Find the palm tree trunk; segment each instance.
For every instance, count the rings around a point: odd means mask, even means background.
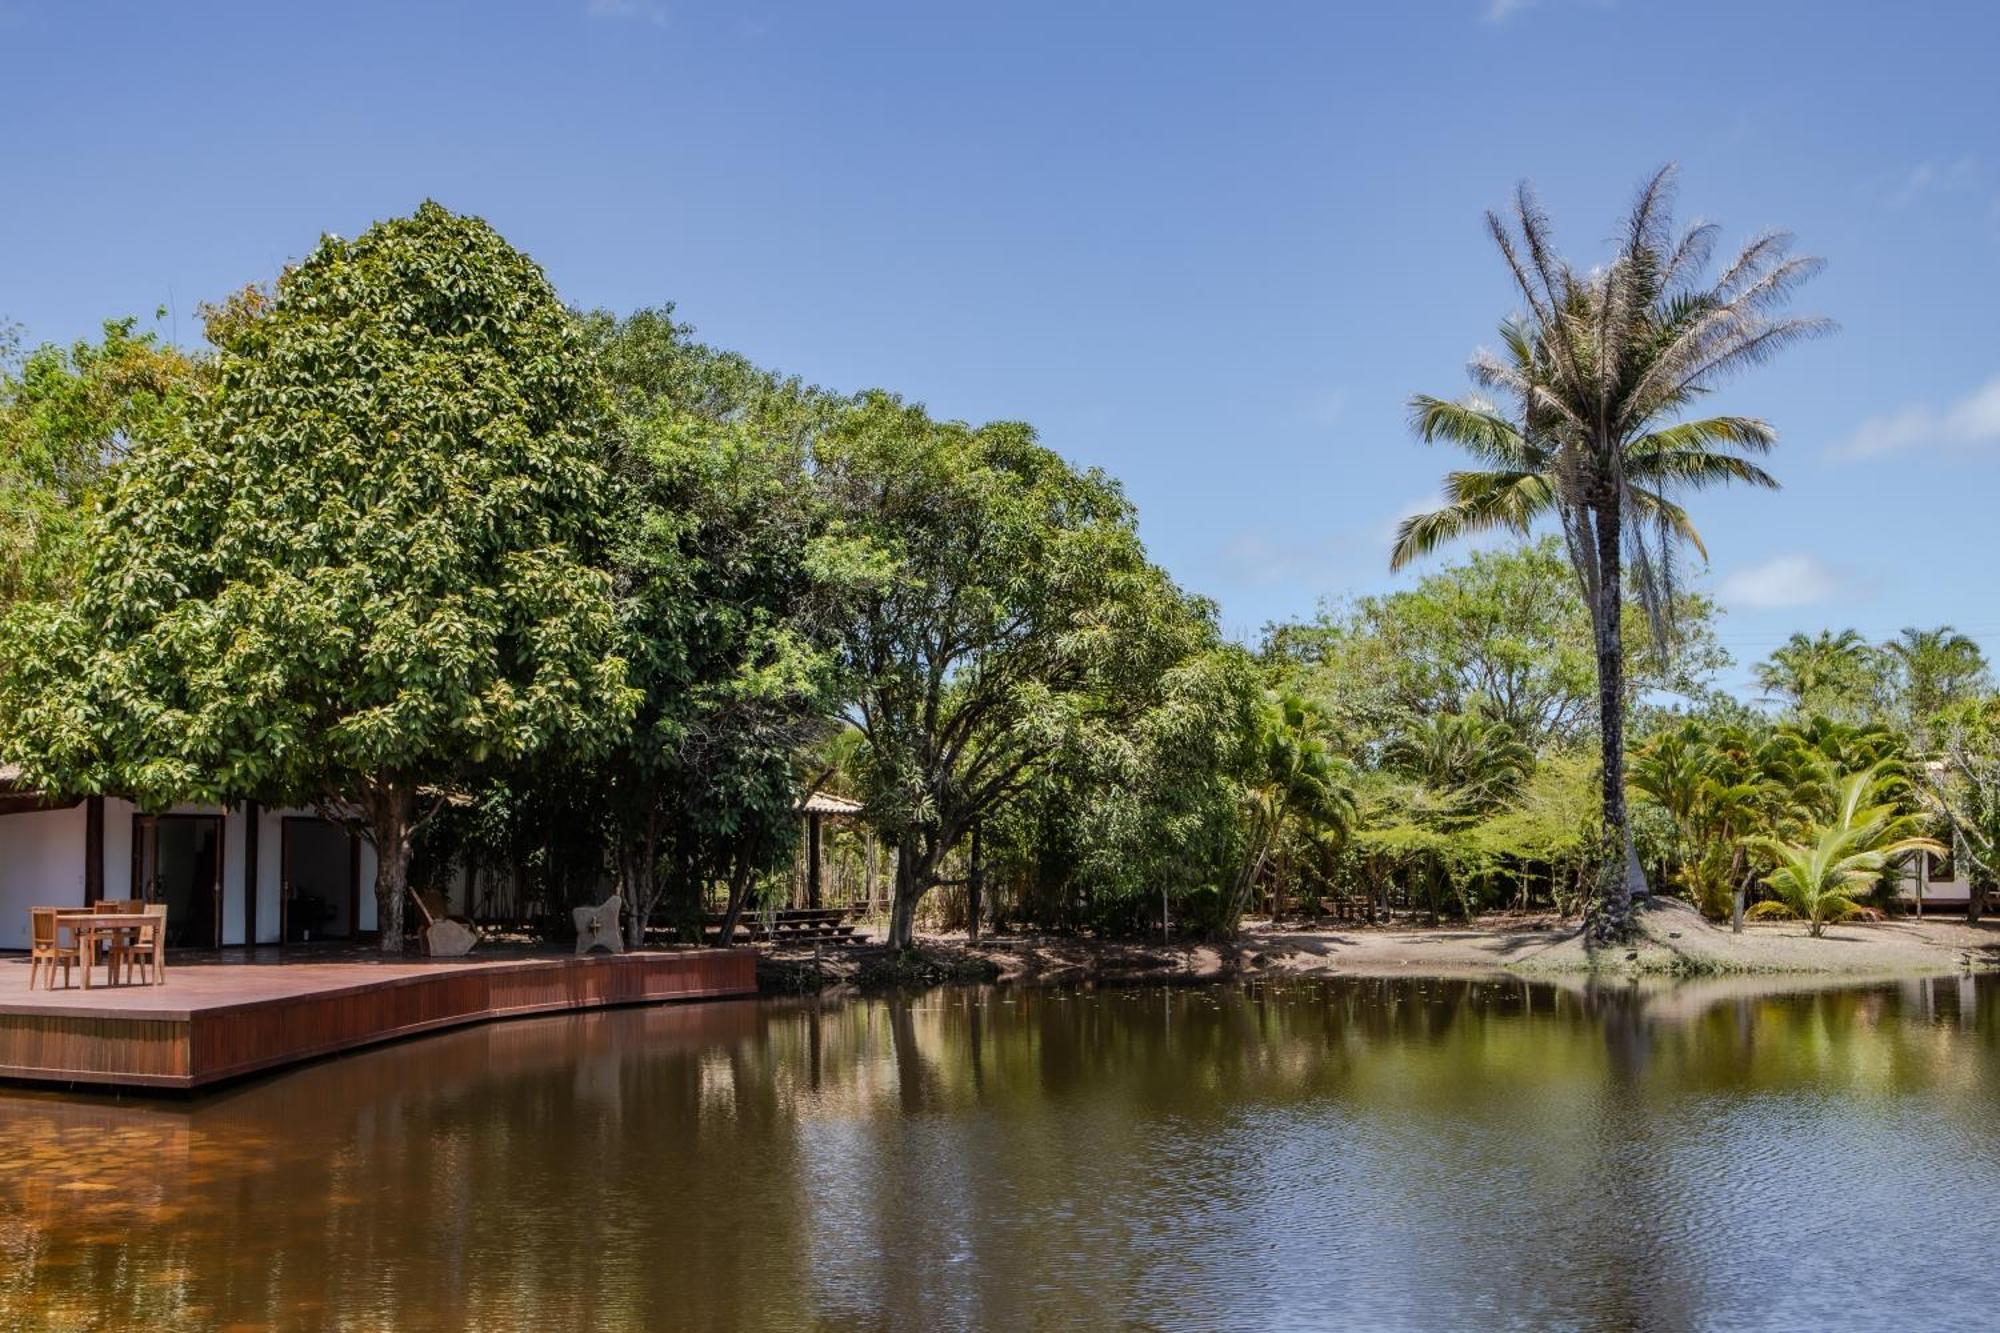
[[[1596,575],[1593,624],[1599,692],[1602,826],[1592,933],[1602,939],[1622,938],[1629,931],[1633,898],[1644,895],[1644,880],[1631,839],[1625,799],[1624,696],[1622,638],[1622,537],[1619,498],[1615,493],[1595,507]]]

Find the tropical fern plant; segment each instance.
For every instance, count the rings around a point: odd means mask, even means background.
[[[1944,846],[1921,833],[1921,819],[1908,811],[1902,799],[1908,780],[1880,763],[1846,776],[1839,782],[1832,818],[1809,826],[1797,842],[1764,835],[1745,838],[1745,845],[1768,858],[1772,866],[1763,881],[1792,915],[1806,922],[1811,936],[1822,936],[1827,925],[1855,914],[1858,899],[1873,889],[1893,859],[1918,850],[1944,855]]]

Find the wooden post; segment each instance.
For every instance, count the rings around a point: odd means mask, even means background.
[[[244,893],[244,943],[247,948],[257,945],[259,839],[260,807],[255,800],[245,802],[242,808],[245,821],[244,862],[241,879]]]
[[[84,883],[84,901],[87,906],[103,899],[104,881],[104,797],[91,796],[86,799],[85,811],[86,815]]]
[[[879,890],[875,837],[871,829],[864,834],[865,862],[865,884],[867,900],[867,910],[870,918],[880,913]]]
[[[821,907],[822,892],[821,817],[817,812],[808,814],[807,883],[807,908],[816,910]]]

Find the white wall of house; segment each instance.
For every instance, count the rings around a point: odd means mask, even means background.
[[[282,820],[286,812],[260,809],[258,816],[258,867],[255,881],[257,897],[257,943],[275,943],[280,941],[282,928]]]
[[[0,814],[0,949],[27,949],[30,942],[30,906],[84,906],[87,808],[81,803],[62,809]],[[248,821],[246,809],[182,804],[165,814],[223,814],[223,845],[221,935],[225,945],[244,944],[247,919],[244,877]],[[257,943],[277,943],[282,927],[283,821],[286,816],[313,816],[314,812],[302,809],[259,810],[255,885]],[[134,896],[133,852],[136,805],[120,798],[104,799],[103,892],[108,899]],[[355,925],[363,933],[378,928],[374,889],[377,858],[364,840],[359,846],[359,890]]]
[[[84,899],[86,809],[81,803],[64,809],[29,811],[0,815],[0,948],[27,950],[30,944],[30,907],[81,905]]]
[[[1904,863],[1899,876],[1897,896],[1915,903],[1920,885],[1922,905],[1932,905],[1964,907],[1971,899],[1971,886],[1968,880],[1958,877],[1938,878],[1938,868],[1928,852],[1918,852]]]

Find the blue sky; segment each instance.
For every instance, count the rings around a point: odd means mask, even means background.
[[[1570,0],[1414,0],[1401,4],[697,3],[693,0],[551,0],[529,4],[158,5],[0,2],[10,132],[0,153],[0,310],[37,340],[79,337],[105,316],[172,306],[168,329],[192,338],[196,303],[272,274],[327,230],[349,235],[428,196],[484,216],[543,264],[567,300],[622,309],[673,300],[706,338],[831,387],[889,386],[953,418],[1026,418],[1063,454],[1123,479],[1153,552],[1188,586],[1217,598],[1232,634],[1311,611],[1321,598],[1385,589],[1387,533],[1456,460],[1410,441],[1403,406],[1411,391],[1461,393],[1465,359],[1515,303],[1479,220],[1522,177],[1535,181],[1575,257],[1594,258],[1638,181],[1660,161],[1683,165],[1682,214],[1718,219],[1731,239],[1783,225],[1831,264],[1800,307],[1837,318],[1843,330],[1733,384],[1718,405],[1775,421],[1784,491],[1700,499],[1727,646],[1747,664],[1794,629],[1851,624],[1878,638],[1905,624],[1951,621],[2000,651],[2000,609],[1992,594],[2000,452],[2000,84],[2000,5]]]

